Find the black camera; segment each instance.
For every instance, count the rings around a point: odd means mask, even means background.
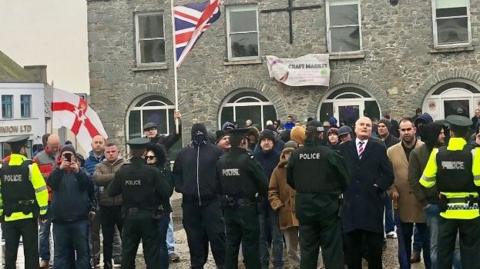
[[[66,161],[71,162],[72,160],[72,153],[66,153],[62,156],[64,157]]]

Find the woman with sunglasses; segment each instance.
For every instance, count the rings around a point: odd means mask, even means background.
[[[147,164],[151,166],[155,167],[160,170],[161,175],[166,179],[168,179],[168,183],[173,187],[174,184],[172,175],[169,169],[166,165],[166,155],[164,147],[158,144],[149,144],[146,151],[145,158]],[[162,267],[160,268],[168,268],[169,264],[169,259],[167,247],[166,242],[166,236],[168,227],[170,220],[170,214],[172,210],[169,199],[165,199],[159,207],[162,207],[162,213],[159,222],[160,235],[161,235],[159,248]]]

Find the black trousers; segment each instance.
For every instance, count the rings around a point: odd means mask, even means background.
[[[217,267],[221,269],[224,268],[225,262],[225,226],[219,201],[215,200],[201,206],[194,202],[190,203],[186,202],[182,204],[183,210],[183,223],[186,233],[190,252],[191,266],[192,269],[202,269],[208,258],[209,242],[211,247],[213,256]]]
[[[322,254],[325,265],[326,268],[333,269],[344,269],[344,257],[342,239],[342,224],[341,219],[336,216],[329,217],[331,218],[323,217],[316,222],[311,222],[306,225],[301,224],[299,229],[301,257],[300,268],[303,269],[313,269],[317,268],[318,256],[320,246],[322,249]]]
[[[228,269],[238,269],[238,256],[240,244],[241,244],[244,258],[245,268],[250,269],[261,269],[259,246],[259,237],[260,233],[259,220],[256,206],[242,206],[238,208],[225,208],[224,212],[226,228],[226,245],[225,268]]]
[[[100,219],[102,231],[103,239],[103,252],[105,267],[110,269],[112,264],[113,239],[116,225],[121,235],[123,225],[123,221],[121,215],[121,206],[100,206]]]
[[[345,253],[348,269],[362,269],[362,256],[364,248],[365,243],[367,251],[368,269],[382,269],[382,255],[383,237],[383,233],[379,233],[361,230],[354,230],[344,235]]]
[[[480,217],[471,220],[447,219],[440,217],[438,231],[438,265],[440,269],[452,268],[452,263],[457,233],[459,233],[461,263],[463,269],[476,269],[480,268],[480,264],[477,259],[480,252]]]
[[[153,219],[152,212],[139,212],[125,217],[122,233],[122,258],[121,269],[135,269],[135,259],[140,241],[142,241],[144,254],[145,263],[147,269],[153,269],[162,268],[160,260],[160,253],[159,248],[161,236],[160,237],[159,220]]]
[[[17,254],[20,237],[22,237],[24,250],[25,262],[25,269],[38,268],[39,266],[38,241],[38,227],[37,218],[28,219],[6,222],[3,225],[5,244],[5,269],[15,269],[16,267]]]

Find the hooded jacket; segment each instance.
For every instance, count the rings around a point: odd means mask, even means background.
[[[213,200],[217,199],[219,187],[216,177],[216,164],[222,153],[221,149],[207,141],[207,130],[203,124],[195,124],[192,128],[192,144],[182,149],[177,155],[174,166],[173,171],[176,191],[183,194],[183,203],[196,203],[200,206],[208,203]],[[196,141],[196,135],[200,136],[203,134],[204,138],[203,141]]]

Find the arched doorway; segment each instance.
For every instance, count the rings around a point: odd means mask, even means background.
[[[471,118],[474,114],[474,110],[480,106],[480,86],[468,80],[448,80],[440,83],[430,90],[423,103],[423,112],[429,113],[434,120],[440,120],[445,118],[449,115],[456,114],[460,114]]]
[[[366,91],[355,85],[342,85],[341,87],[335,88],[327,93],[323,99],[317,113],[317,118],[323,121],[327,121],[332,115],[338,120],[338,124],[344,124],[350,126],[354,126],[355,122],[359,117],[364,115],[369,117],[373,120],[379,120],[381,115],[380,109],[376,100]]]
[[[219,120],[218,124],[219,128],[227,121],[238,123],[240,127],[243,127],[247,119],[252,120],[253,124],[263,129],[267,120],[275,120],[277,116],[276,110],[273,104],[265,97],[253,89],[244,89],[235,92],[226,98],[219,111]]]

